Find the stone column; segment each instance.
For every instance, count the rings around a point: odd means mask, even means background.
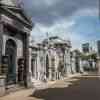
[[[51,62],[52,64],[51,60],[51,56],[49,56],[49,80],[52,80],[52,65]]]
[[[44,49],[44,74],[45,80],[47,80],[46,73],[46,51]]]
[[[52,80],[52,70],[49,66],[49,80]]]
[[[33,72],[31,68],[32,67],[33,67],[31,63],[33,63],[31,59],[32,59],[32,55],[31,54],[32,52],[32,48],[29,48],[29,72],[31,76],[30,76],[32,80],[33,76],[32,72]]]
[[[76,58],[72,57],[71,61],[72,73],[72,74],[76,73],[75,66],[75,59]]]
[[[24,76],[24,85],[27,87],[31,87],[32,83],[31,85],[31,73],[29,71],[29,35],[30,37],[29,33],[26,33],[25,37],[24,38],[24,53],[25,59],[25,63]]]
[[[5,85],[5,81],[6,77],[2,75],[1,77],[0,75],[0,96],[4,96],[6,92]]]
[[[0,96],[3,96],[5,93],[5,84],[6,76],[1,74],[3,73],[1,72],[2,68],[2,51],[3,37],[3,27],[4,29],[3,22],[1,20],[1,15],[0,18]]]
[[[70,51],[68,51],[67,57],[66,61],[67,59],[67,75],[68,77],[71,73],[71,66],[72,68],[71,63],[72,63],[71,60],[70,55]]]
[[[37,79],[37,62],[38,62],[37,58],[38,54],[37,54],[35,62],[35,66],[34,71],[35,75],[34,73],[35,77],[33,78]]]
[[[84,71],[82,63],[82,59],[80,57],[80,64],[79,62],[80,66],[80,73],[83,73]]]
[[[65,69],[65,73],[67,76],[67,71],[68,61],[67,57],[68,58],[67,50],[66,48],[65,53],[64,58],[65,56],[64,62],[65,60],[65,67],[64,65]]]
[[[3,35],[3,22],[0,20],[0,72],[1,72],[1,68],[2,67],[1,64],[2,64],[2,44],[3,44],[3,36],[2,36]],[[1,19],[1,18],[0,18]]]

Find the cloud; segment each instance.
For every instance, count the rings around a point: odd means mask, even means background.
[[[79,10],[74,13],[74,17],[77,16],[75,17],[82,16],[99,16],[99,12],[98,8],[95,8],[92,7],[88,8],[84,8]]]
[[[59,21],[59,19],[71,17],[70,16],[77,11],[81,10],[79,9],[88,8],[98,8],[98,0],[24,0],[24,2],[25,8],[28,12],[33,18],[33,22],[42,24],[46,26],[49,25],[47,26],[51,26],[56,22],[54,21]]]
[[[88,9],[84,8],[86,9],[82,9],[76,12],[75,11],[72,17],[71,15],[71,17],[67,19],[67,18],[60,19],[59,21],[55,21],[55,23],[51,26],[49,26],[49,27],[42,24],[38,24],[40,23],[36,24],[36,26],[34,30],[33,28],[32,34],[38,37],[38,35],[39,34],[41,38],[42,35],[42,37],[46,37],[46,32],[50,32],[49,33],[50,36],[55,35],[61,36],[61,37],[65,39],[70,39],[70,37],[72,41],[78,45],[80,43],[79,40],[81,39],[82,41],[81,37],[83,37],[83,35],[81,34],[77,34],[80,33],[76,31],[77,28],[76,27],[80,28],[78,27],[80,26],[79,23],[82,25],[83,25],[82,23],[78,22],[79,19],[84,16],[88,16],[91,17],[96,16],[98,15],[97,10],[96,8],[95,10],[95,8],[91,10],[92,9]],[[89,30],[93,31],[92,29]],[[82,30],[81,27],[80,30]],[[37,30],[38,32],[35,31]],[[39,33],[38,34],[37,34],[35,33]]]
[[[79,23],[77,19],[79,19],[84,16],[90,16],[88,17],[98,16],[98,0],[24,0],[24,8],[28,13],[28,14],[32,16],[33,21],[35,24],[35,26],[32,31],[32,35],[33,35],[37,42],[41,40],[46,37],[46,32],[49,32],[49,35],[57,35],[65,39],[70,39],[72,42],[73,48],[77,48],[81,47],[81,44],[89,39],[86,38],[87,35],[86,34],[84,35],[79,32],[78,32],[74,29],[78,24]],[[80,29],[81,30],[83,29],[78,26]],[[95,33],[95,28],[94,31]]]
[[[57,36],[55,35],[62,37],[63,39],[67,39],[70,38],[70,28],[76,23],[73,21],[68,21],[65,19],[61,20],[60,19],[58,24],[58,22],[54,22],[56,23],[52,25],[54,26],[48,27],[44,26],[41,24],[36,24],[35,28],[33,29],[32,34],[33,36],[38,37],[37,40],[38,42],[38,39],[42,38],[40,39],[46,38],[46,34],[48,31],[50,37],[51,36]]]

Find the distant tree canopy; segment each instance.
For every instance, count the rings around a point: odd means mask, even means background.
[[[97,60],[97,54],[96,53],[88,54],[89,55],[83,54],[81,52],[81,57],[83,60],[87,60],[91,59],[95,61]]]
[[[97,60],[97,53],[94,52],[89,54],[85,54],[81,52],[77,49],[73,51],[76,52],[77,56],[81,57],[82,60],[90,60],[91,59],[95,61]]]
[[[97,54],[95,53],[93,53],[89,55],[89,58],[93,59],[95,62],[97,59]]]

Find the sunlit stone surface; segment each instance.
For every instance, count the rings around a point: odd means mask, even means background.
[[[16,3],[20,0],[0,0],[1,3],[5,5],[13,6],[17,6],[18,3]]]

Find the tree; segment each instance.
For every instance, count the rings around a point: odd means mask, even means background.
[[[97,58],[97,54],[95,53],[88,54],[88,55],[81,53],[81,56],[82,60],[87,60],[91,59],[95,61],[96,63]]]
[[[93,53],[89,55],[89,58],[95,61],[96,63],[97,58],[97,54],[95,53]]]

